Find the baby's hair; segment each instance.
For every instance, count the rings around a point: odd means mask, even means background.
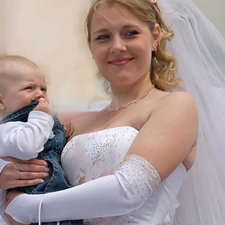
[[[6,55],[4,56],[0,56],[0,84],[3,82],[3,78],[8,75],[13,71],[13,65],[21,65],[36,69],[40,68],[32,61],[22,56],[18,55]]]
[[[1,56],[0,59],[0,70],[1,72],[1,68],[5,66],[4,65],[11,62],[20,63],[31,67],[38,68],[38,66],[32,61],[22,56],[18,55],[4,55],[6,56]]]

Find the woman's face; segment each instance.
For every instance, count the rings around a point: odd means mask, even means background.
[[[159,35],[159,28],[156,24],[154,31],[151,33],[146,23],[140,20],[133,12],[122,6],[111,6],[104,4],[98,7],[98,12],[93,14],[90,30],[91,38],[90,47],[93,57],[100,72],[106,80],[110,82],[112,87],[130,85],[144,79],[149,79],[149,71],[153,46],[157,46]]]

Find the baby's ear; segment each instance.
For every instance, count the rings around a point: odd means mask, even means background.
[[[2,94],[0,92],[0,110],[5,110],[5,106],[2,100],[3,98]]]

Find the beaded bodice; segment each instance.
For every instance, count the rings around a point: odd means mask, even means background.
[[[71,139],[65,147],[62,154],[62,164],[71,184],[74,186],[98,178],[102,176],[111,174],[118,168],[120,163],[125,157],[132,142],[138,133],[137,129],[127,126],[117,127],[86,134],[79,135]],[[109,218],[102,218],[86,220],[85,224],[97,225],[118,224],[124,224],[122,225],[131,224],[159,224],[161,225],[167,215],[174,204],[176,204],[176,196],[186,176],[186,171],[182,163],[161,185],[145,203],[138,209],[128,215]]]

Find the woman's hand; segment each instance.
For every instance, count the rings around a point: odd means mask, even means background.
[[[12,163],[6,165],[0,174],[0,189],[5,190],[11,188],[25,186],[29,186],[36,185],[40,183],[43,183],[43,179],[48,176],[48,172],[49,170],[46,162],[42,160],[34,159],[24,161],[16,159],[11,157],[6,157],[8,158],[4,158],[4,160],[12,162]]]
[[[13,199],[17,196],[23,192],[15,191],[10,191],[7,193],[6,202],[6,207],[8,206]],[[7,219],[9,224],[12,225],[24,225],[26,224],[22,224],[16,221],[11,217],[7,214],[5,212],[5,215]]]

